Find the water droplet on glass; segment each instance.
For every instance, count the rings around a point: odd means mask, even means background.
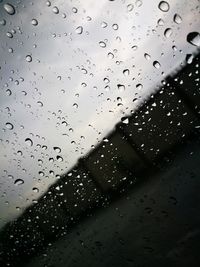
[[[161,1],[158,6],[159,9],[164,12],[168,12],[170,8],[169,4],[167,4],[169,3],[165,1]]]
[[[43,171],[39,171],[38,174],[42,177],[45,175]]]
[[[79,10],[75,7],[73,7],[72,10],[73,13],[77,13],[78,11]]]
[[[154,61],[153,64],[153,66],[157,69],[159,69],[161,66],[159,62],[158,61]]]
[[[118,24],[113,24],[112,27],[114,30],[118,30],[119,27]]]
[[[125,117],[122,117],[121,120],[123,124],[128,124],[129,122],[129,118]]]
[[[141,84],[137,84],[136,87],[139,91],[140,90],[143,88],[143,85]]]
[[[10,32],[8,32],[6,33],[7,37],[12,38],[13,38],[13,34]]]
[[[137,7],[141,7],[143,3],[141,0],[137,0],[135,3]]]
[[[144,56],[146,60],[150,60],[151,58],[151,56],[149,54],[145,53]]]
[[[106,22],[102,22],[101,25],[102,28],[106,28],[108,24]]]
[[[13,92],[9,89],[8,90],[7,88],[6,93],[9,97],[12,93]]]
[[[193,62],[193,58],[194,58],[192,54],[187,54],[186,57],[186,61],[189,65],[190,64]]]
[[[9,123],[7,123],[5,124],[7,129],[12,130],[14,128],[13,124]]]
[[[105,48],[106,47],[106,43],[102,41],[99,42],[100,47]]]
[[[1,20],[0,21],[0,25],[5,26],[6,25],[6,21],[7,20],[3,19]]]
[[[75,31],[77,34],[82,34],[83,32],[83,27],[82,26],[78,26]]]
[[[62,162],[63,160],[64,159],[60,156],[56,156],[57,161]]]
[[[60,153],[61,152],[61,148],[57,147],[53,147],[53,148],[56,153]]]
[[[159,26],[163,26],[164,24],[164,23],[163,19],[159,19],[157,22],[157,23]]]
[[[26,137],[25,142],[28,146],[32,146],[33,145],[33,141],[29,138],[27,138]]]
[[[173,33],[171,28],[167,28],[164,32],[164,36],[167,38],[169,38],[172,34]]]
[[[128,4],[127,7],[127,11],[130,12],[132,11],[134,7],[133,4]]]
[[[124,71],[123,69],[123,74],[126,76],[128,76],[130,73],[129,69],[125,69]]]
[[[192,32],[188,34],[187,37],[187,42],[188,42],[193,45],[196,46],[200,46],[200,34],[197,32]]]
[[[15,13],[15,9],[13,5],[6,3],[8,4],[4,4],[4,6],[3,6],[5,11],[10,15],[14,15]]]
[[[125,86],[122,84],[118,84],[117,86],[118,90],[123,91],[125,90]]]
[[[37,26],[38,25],[38,21],[36,19],[32,19],[31,22],[31,23],[33,26]]]
[[[174,16],[174,21],[176,24],[180,24],[182,21],[182,19],[180,15],[176,14]]]
[[[20,179],[16,179],[14,182],[15,185],[18,186],[24,184],[24,180]]]
[[[32,58],[31,55],[27,55],[26,58],[27,63],[28,62],[32,62]]]
[[[38,193],[39,191],[39,189],[35,187],[32,188],[32,189],[34,193]]]
[[[54,14],[58,14],[59,12],[59,11],[58,7],[54,6],[52,10]]]
[[[51,6],[51,2],[49,1],[47,1],[46,4],[48,7]]]
[[[43,107],[43,103],[41,101],[37,101],[37,104],[41,107]]]

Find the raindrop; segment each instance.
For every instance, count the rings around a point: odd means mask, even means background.
[[[161,66],[159,62],[158,61],[154,61],[153,64],[153,66],[157,69],[159,69]]]
[[[176,24],[180,24],[182,21],[182,19],[180,15],[176,14],[174,16],[174,21]]]
[[[32,146],[33,145],[33,141],[29,138],[27,138],[26,137],[25,142],[28,146]]]
[[[24,184],[24,180],[20,179],[16,179],[14,182],[15,185],[18,186]]]
[[[169,3],[165,1],[161,1],[158,6],[159,9],[164,12],[168,12],[170,8],[169,4],[167,4]]]
[[[127,7],[127,11],[130,12],[132,11],[134,7],[133,4],[128,4]]]
[[[72,10],[73,13],[77,13],[78,11],[79,10],[75,7],[73,7]]]
[[[37,26],[38,25],[38,21],[36,19],[32,19],[31,22],[31,23],[33,26]]]
[[[129,76],[130,72],[129,69],[124,69],[123,72],[124,76]]]
[[[99,42],[100,47],[105,48],[106,47],[106,43],[102,41]]]
[[[6,33],[7,37],[12,38],[13,38],[13,34],[10,32],[8,32]]]
[[[56,156],[57,161],[62,162],[63,160],[64,159],[60,156]]]
[[[6,21],[7,20],[3,19],[1,20],[0,21],[0,25],[5,26],[6,25]]]
[[[39,171],[38,174],[42,177],[45,175],[43,171]]]
[[[77,109],[78,108],[78,104],[76,102],[75,104],[74,102],[73,107]]]
[[[122,117],[121,120],[123,124],[128,124],[129,122],[129,118],[127,117]]]
[[[39,189],[35,187],[32,188],[32,189],[34,193],[38,193],[39,191]]]
[[[118,90],[123,91],[125,90],[125,86],[121,84],[117,84],[117,86]]]
[[[46,4],[49,8],[51,6],[51,2],[49,1],[47,1]]]
[[[26,58],[27,63],[28,62],[32,62],[32,58],[31,55],[27,55]]]
[[[5,124],[7,129],[12,130],[14,128],[13,124],[9,123],[7,123]]]
[[[188,42],[193,45],[196,46],[200,46],[200,34],[197,32],[192,32],[188,34],[187,37],[187,42]]]
[[[112,27],[114,30],[118,30],[119,27],[118,24],[113,24]]]
[[[137,0],[135,3],[137,7],[141,7],[143,3],[142,2],[141,0]]]
[[[52,10],[54,14],[58,14],[59,12],[59,11],[58,7],[54,6]]]
[[[164,23],[163,19],[159,19],[157,22],[157,23],[159,26],[163,26],[164,24]]]
[[[14,15],[15,13],[15,9],[13,5],[6,3],[8,4],[4,4],[4,6],[3,6],[5,11],[10,15]]]
[[[106,28],[108,24],[106,22],[102,22],[101,25],[102,28]]]
[[[115,58],[114,57],[114,54],[110,52],[108,54],[108,58],[111,59]]]
[[[189,65],[190,64],[193,62],[193,58],[194,58],[192,54],[187,54],[186,57],[186,61]]]
[[[143,88],[143,85],[141,84],[137,84],[136,87],[139,91],[140,90]]]
[[[41,107],[43,107],[43,103],[41,101],[37,101],[37,104]]]
[[[151,56],[149,54],[145,53],[144,56],[146,60],[150,60],[151,58]]]
[[[56,153],[60,153],[61,152],[61,148],[59,147],[53,147],[53,148]]]
[[[167,39],[168,38],[172,35],[172,29],[171,28],[167,28],[164,33],[164,35]]]
[[[9,89],[8,90],[7,88],[6,93],[9,97],[12,93],[13,92]]]
[[[78,26],[75,31],[77,34],[82,34],[83,32],[83,27],[82,26]]]

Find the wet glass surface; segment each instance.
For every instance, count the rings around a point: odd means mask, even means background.
[[[119,122],[128,123],[126,116],[132,114],[139,106],[162,86],[166,77],[175,73],[185,65],[191,63],[200,46],[200,40],[199,1],[158,1],[152,0],[144,1],[110,1],[106,0],[98,1],[89,0],[85,1],[61,1],[0,1],[0,129],[0,184],[1,188],[0,215],[0,226],[22,213],[26,207],[33,203],[46,191],[51,184],[59,180],[61,176],[69,171],[78,160],[96,146],[113,128]]]

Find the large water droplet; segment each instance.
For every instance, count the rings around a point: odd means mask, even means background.
[[[31,23],[33,26],[37,26],[38,25],[38,21],[36,19],[32,19],[31,22]]]
[[[176,14],[174,16],[174,21],[176,24],[180,24],[182,21],[182,19],[180,15]]]
[[[82,26],[78,26],[75,31],[77,34],[82,34],[83,32],[83,27]]]
[[[124,69],[123,72],[124,75],[127,76],[131,73],[130,72],[129,69]]]
[[[195,46],[200,46],[200,34],[197,32],[192,32],[188,34],[187,37],[187,41],[191,44]]]
[[[13,34],[10,32],[8,32],[6,33],[7,37],[12,38],[13,38]]]
[[[14,6],[8,3],[7,4],[3,4],[5,5],[3,6],[6,12],[10,15],[14,15],[15,14],[15,10]]]
[[[99,42],[100,47],[105,48],[106,47],[106,43],[102,41]]]
[[[5,26],[6,25],[6,21],[7,20],[3,19],[1,20],[0,21],[0,25]]]
[[[31,55],[27,55],[26,58],[27,63],[28,62],[32,62],[32,58]]]
[[[141,84],[137,84],[136,87],[139,91],[140,90],[143,88],[143,85]]]
[[[32,188],[32,189],[34,193],[38,193],[39,191],[39,189],[35,187]]]
[[[171,28],[167,28],[164,33],[164,36],[167,38],[169,38],[172,34],[173,33]]]
[[[161,1],[158,6],[159,9],[164,12],[168,12],[170,8],[169,4],[167,4],[169,3],[165,1]]]
[[[7,129],[12,130],[14,128],[13,124],[9,123],[7,123],[5,124]]]
[[[122,84],[118,84],[118,86],[117,84],[118,90],[123,91],[125,90],[125,86]]]
[[[61,148],[59,147],[53,147],[54,151],[58,153],[60,153],[61,152]]]
[[[57,161],[62,162],[63,160],[64,159],[60,156],[56,156]]]
[[[52,13],[58,14],[59,12],[59,11],[58,7],[54,6],[52,10],[54,12]]]
[[[16,179],[14,182],[15,185],[18,186],[24,184],[24,180],[20,179]]]
[[[154,61],[153,64],[153,66],[157,69],[159,69],[161,66],[159,62],[158,61]]]
[[[146,60],[150,60],[151,58],[151,56],[147,53],[145,53],[144,56]]]
[[[189,65],[190,64],[193,62],[193,58],[194,58],[192,54],[187,54],[186,57],[186,61]]]
[[[29,138],[27,138],[26,137],[25,142],[28,146],[32,146],[33,145],[33,141]]]

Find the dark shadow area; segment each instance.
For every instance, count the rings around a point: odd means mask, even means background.
[[[65,175],[42,196],[37,203],[26,209],[22,216],[6,225],[2,230],[0,236],[0,258],[1,266],[87,266],[91,265],[102,266],[199,266],[200,262],[198,251],[200,217],[198,213],[200,206],[200,159],[200,141],[199,137],[200,121],[200,93],[199,56],[197,56],[190,65],[185,66],[175,77],[168,77],[158,92],[150,97],[136,112],[125,118],[117,125],[110,135],[103,139],[101,143],[87,155],[79,160],[76,166]]]

